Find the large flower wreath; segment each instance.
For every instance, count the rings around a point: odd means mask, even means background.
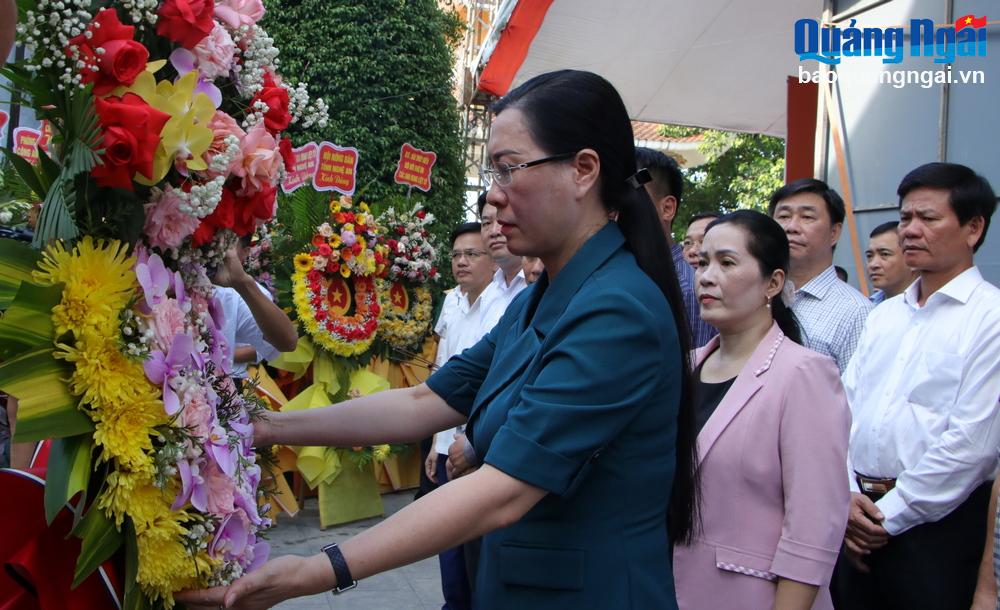
[[[330,204],[331,220],[317,227],[310,251],[298,254],[294,259],[293,298],[299,320],[316,344],[338,356],[351,357],[362,354],[370,348],[374,340],[381,311],[374,279],[385,271],[387,248],[378,243],[378,227],[367,205],[362,203],[355,209],[350,197],[342,197]]]
[[[379,338],[386,343],[390,351],[404,355],[411,351],[419,351],[419,346],[430,331],[432,310],[432,294],[427,284],[440,278],[435,264],[437,249],[432,235],[426,227],[435,219],[417,203],[408,211],[399,214],[391,206],[380,217],[380,224],[386,228],[384,240],[389,252],[388,270],[385,280],[379,280],[379,294],[382,305],[382,316],[379,322]]]
[[[223,314],[209,277],[237,236],[247,235],[275,214],[276,193],[291,153],[291,141],[282,134],[290,124],[325,126],[326,105],[309,99],[305,86],[281,79],[274,42],[258,24],[265,11],[261,0],[97,0],[19,0],[19,39],[31,52],[0,71],[54,132],[52,149],[40,151],[37,168],[15,155],[8,159],[16,171],[17,190],[43,202],[33,243],[44,255],[0,239],[0,370],[0,389],[20,398],[18,440],[51,440],[45,495],[47,517],[70,502],[81,523],[73,532],[77,539],[74,581],[89,577],[104,560],[124,555],[125,592],[119,607],[172,608],[175,590],[228,583],[267,559],[268,546],[261,536],[270,524],[257,504],[262,498],[261,469],[252,446],[252,424],[262,412],[249,383],[241,392],[229,377],[232,349],[222,331]],[[46,573],[47,587],[68,586],[70,579]],[[0,608],[13,594],[0,585]]]

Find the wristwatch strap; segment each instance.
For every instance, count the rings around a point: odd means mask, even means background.
[[[334,571],[337,581],[337,585],[332,591],[335,595],[356,587],[358,583],[352,576],[346,561],[341,551],[336,543],[324,547],[322,549],[329,559]]]

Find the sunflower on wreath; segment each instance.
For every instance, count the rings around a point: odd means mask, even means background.
[[[375,337],[381,311],[374,278],[385,274],[388,248],[378,243],[378,226],[367,205],[363,203],[355,207],[350,197],[343,196],[330,203],[331,219],[316,228],[310,251],[300,253],[294,257],[293,298],[299,320],[316,345],[338,356],[351,357],[362,354],[370,348]]]
[[[388,250],[388,264],[386,278],[379,280],[379,295],[382,308],[378,334],[390,351],[404,354],[410,351],[417,351],[431,329],[432,305],[432,293],[427,284],[440,278],[435,262],[439,250],[433,236],[426,227],[434,221],[434,215],[427,213],[418,202],[410,210],[400,213],[390,206],[379,218],[379,224],[385,228],[385,235],[381,238]]]

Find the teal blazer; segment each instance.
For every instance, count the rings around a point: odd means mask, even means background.
[[[496,327],[474,346],[455,357],[427,380],[428,387],[469,419],[467,431],[481,461],[549,493],[517,523],[484,536],[473,605],[478,610],[501,609],[676,609],[665,520],[675,467],[675,442],[682,367],[679,344],[669,305],[657,286],[640,270],[616,224],[610,223],[589,239],[550,284],[546,273],[513,301]]]

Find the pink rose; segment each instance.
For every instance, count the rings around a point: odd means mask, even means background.
[[[152,314],[152,327],[158,348],[164,351],[168,350],[174,341],[174,337],[185,332],[185,315],[174,299],[165,299],[153,307]]]
[[[278,143],[262,124],[258,124],[251,128],[243,142],[242,150],[243,154],[242,167],[242,173],[235,172],[243,177],[242,189],[241,194],[257,191],[274,184],[283,166],[283,159],[280,153]]]
[[[209,165],[208,175],[212,177],[220,175],[234,174],[238,176],[243,176],[242,164],[243,160],[243,152],[241,148],[230,163],[228,169],[220,174],[211,168],[212,160],[216,155],[226,152],[228,148],[226,141],[227,136],[235,136],[242,143],[247,134],[229,114],[217,110],[210,121],[208,126],[213,132],[213,141],[205,155],[205,160]]]
[[[210,34],[200,41],[192,50],[197,59],[198,70],[202,76],[209,80],[228,75],[233,62],[236,46],[229,32],[216,22]]]
[[[172,187],[168,187],[161,195],[143,206],[146,216],[144,227],[144,232],[147,236],[151,245],[162,250],[179,247],[185,238],[193,233],[200,221],[196,218],[181,211],[180,206],[182,200]]]
[[[207,460],[201,472],[207,492],[207,512],[217,515],[225,515],[231,513],[235,510],[234,504],[235,484],[234,478],[225,475],[213,460]]]
[[[261,0],[223,0],[215,5],[214,14],[216,18],[224,22],[232,29],[236,29],[242,26],[249,26],[254,24],[260,20],[264,13],[264,7]]]

